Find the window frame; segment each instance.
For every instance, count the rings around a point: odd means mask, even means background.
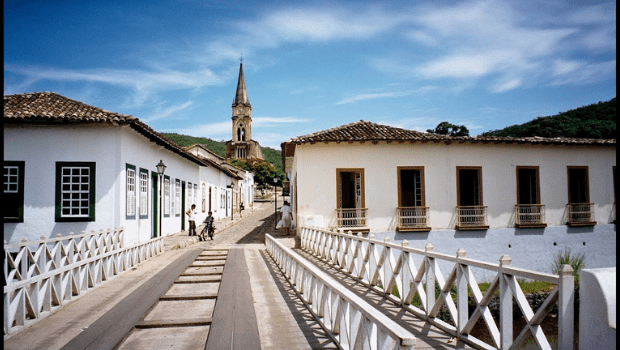
[[[148,218],[149,208],[149,196],[148,198],[149,190],[149,173],[148,169],[140,168],[139,175],[139,215],[140,219],[144,219]],[[145,175],[146,179],[144,187],[142,181],[142,176]]]
[[[96,162],[70,162],[58,161],[56,164],[56,177],[55,181],[56,185],[55,194],[55,222],[90,222],[96,220],[95,210],[96,190]],[[62,213],[63,208],[62,203],[62,195],[63,193],[62,188],[63,168],[88,168],[89,172],[88,211],[88,215],[84,216],[63,216]]]
[[[182,187],[181,180],[177,178],[175,181],[174,202],[174,215],[175,217],[179,217],[181,213],[181,204],[182,197],[181,199]]]
[[[136,188],[137,185],[136,168],[135,166],[130,164],[126,164],[126,198],[125,202],[126,206],[126,210],[125,214],[127,220],[132,220],[136,218],[137,193]],[[130,174],[133,174],[133,184],[131,184],[131,178]],[[133,192],[131,189],[133,186]]]
[[[589,170],[589,166],[567,166],[567,177],[568,195],[567,199],[569,204],[590,203],[590,191]],[[586,202],[573,202],[571,198],[571,170],[585,170],[585,192]]]
[[[6,216],[6,209],[3,209],[3,216],[4,222],[11,223],[20,223],[24,222],[24,196],[25,168],[25,161],[6,161],[6,159],[3,163],[5,170],[9,167],[13,167],[17,168],[17,190],[14,192],[5,192],[4,187],[3,190],[4,202],[3,206],[6,206],[9,202],[5,196],[10,196],[14,193],[17,200],[14,203],[17,208],[17,214],[15,217],[11,216]],[[7,174],[5,173],[5,181]],[[10,177],[10,174],[7,175]],[[5,182],[6,186],[7,182]]]
[[[416,170],[420,172],[421,194],[421,206],[413,206],[416,207],[426,207],[425,196],[425,185],[424,166],[397,166],[397,179],[398,201],[398,207],[403,207],[402,202],[402,187],[401,170]]]
[[[517,204],[541,204],[541,200],[540,177],[540,173],[539,166],[516,166],[516,182],[517,200]],[[520,182],[519,170],[536,170],[536,203],[521,203],[521,199]]]
[[[164,197],[163,210],[163,216],[166,217],[170,217],[170,208],[171,200],[170,201],[171,192],[170,194],[171,189],[170,176],[166,175],[164,175],[163,182]]]
[[[357,172],[361,173],[360,185],[361,185],[360,201],[361,203],[360,209],[365,208],[365,183],[364,168],[336,168],[336,209],[342,209],[341,186],[342,181],[341,176],[342,173],[357,173]]]
[[[483,194],[482,171],[482,166],[457,166],[456,171],[457,205],[458,207],[465,206],[461,204],[461,199],[460,176],[460,170],[478,170],[478,185],[479,189],[478,191],[479,203],[472,206],[480,206],[480,207],[484,206]]]

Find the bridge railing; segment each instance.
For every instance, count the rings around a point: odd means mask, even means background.
[[[37,321],[41,316],[54,311],[60,306],[101,283],[163,252],[163,236],[128,247],[124,247],[124,228],[111,230],[87,233],[83,231],[79,236],[71,233],[67,236],[59,235],[55,238],[21,242],[16,244],[4,244],[4,335],[10,334],[29,324]]]
[[[424,250],[408,247],[408,242],[404,241],[399,245],[390,242],[389,237],[383,241],[375,240],[372,234],[369,238],[309,227],[300,227],[301,248],[340,269],[384,295],[394,303],[465,342],[477,347],[487,349],[512,349],[522,347],[530,334],[539,348],[548,349],[552,348],[540,325],[554,305],[558,304],[558,349],[572,349],[574,332],[574,280],[570,265],[564,265],[560,275],[556,275],[521,269],[510,266],[511,260],[508,255],[502,255],[499,265],[466,258],[466,252],[460,248],[454,256],[433,252],[432,244],[427,244]],[[516,279],[547,281],[555,286],[539,308],[534,313]],[[474,275],[473,269],[481,269],[494,276],[487,291],[482,294]],[[513,331],[513,298],[520,309],[526,324],[514,338]],[[481,318],[488,330],[490,340],[484,341],[471,335],[473,328]],[[499,323],[493,318],[489,305],[499,290]],[[452,322],[442,321],[437,317],[445,304]],[[468,308],[468,289],[471,293],[476,309],[470,316]],[[439,266],[453,266],[446,279]],[[419,297],[421,306],[417,307],[411,304],[415,296]],[[436,296],[436,284],[441,292]],[[454,301],[451,292],[456,291]],[[416,265],[414,257],[420,262]]]
[[[415,336],[395,322],[378,311],[364,300],[345,288],[338,282],[302,257],[267,234],[265,241],[268,252],[291,283],[296,291],[325,329],[329,331],[342,349],[395,349],[402,350],[409,349],[413,350],[415,343]]]

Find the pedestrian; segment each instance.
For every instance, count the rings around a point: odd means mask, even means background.
[[[213,212],[209,211],[207,216],[203,222],[205,225],[202,232],[202,239],[205,240],[204,234],[205,232],[207,233],[207,237],[213,240],[213,233],[215,229],[215,227],[213,224],[214,218],[212,217],[212,213]]]
[[[284,203],[280,210],[280,219],[281,223],[280,228],[284,229],[284,235],[288,235],[292,220],[292,214],[291,209],[288,202],[284,200]]]
[[[191,207],[186,213],[189,217],[188,222],[189,220],[189,236],[193,236],[197,235],[196,229],[196,225],[195,221],[197,213],[195,209],[197,205],[193,204],[192,203]]]

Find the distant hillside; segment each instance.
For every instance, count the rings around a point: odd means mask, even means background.
[[[539,117],[529,122],[519,125],[510,126],[500,130],[496,130],[483,133],[482,136],[497,136],[530,137],[536,136],[545,137],[586,138],[609,139],[616,138],[616,97],[606,102],[600,102],[571,110],[553,116]]]
[[[226,150],[225,141],[216,141],[206,138],[183,135],[172,133],[163,133],[164,136],[180,146],[185,147],[197,144],[201,144],[206,146],[210,150],[222,157],[225,157]],[[282,173],[283,169],[281,155],[281,151],[266,147],[261,147],[261,149],[265,158],[265,161],[273,163],[276,168]]]

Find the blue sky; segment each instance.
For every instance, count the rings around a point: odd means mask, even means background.
[[[4,95],[49,90],[103,109],[136,116],[159,132],[172,132],[221,140],[231,140],[231,104],[234,97],[241,54],[253,119],[253,138],[263,146],[280,149],[280,143],[290,138],[362,120],[422,131],[434,127],[443,120],[469,127],[471,136],[616,97],[616,3],[607,1],[538,0],[492,1],[272,1],[199,0],[143,1],[4,1]]]

